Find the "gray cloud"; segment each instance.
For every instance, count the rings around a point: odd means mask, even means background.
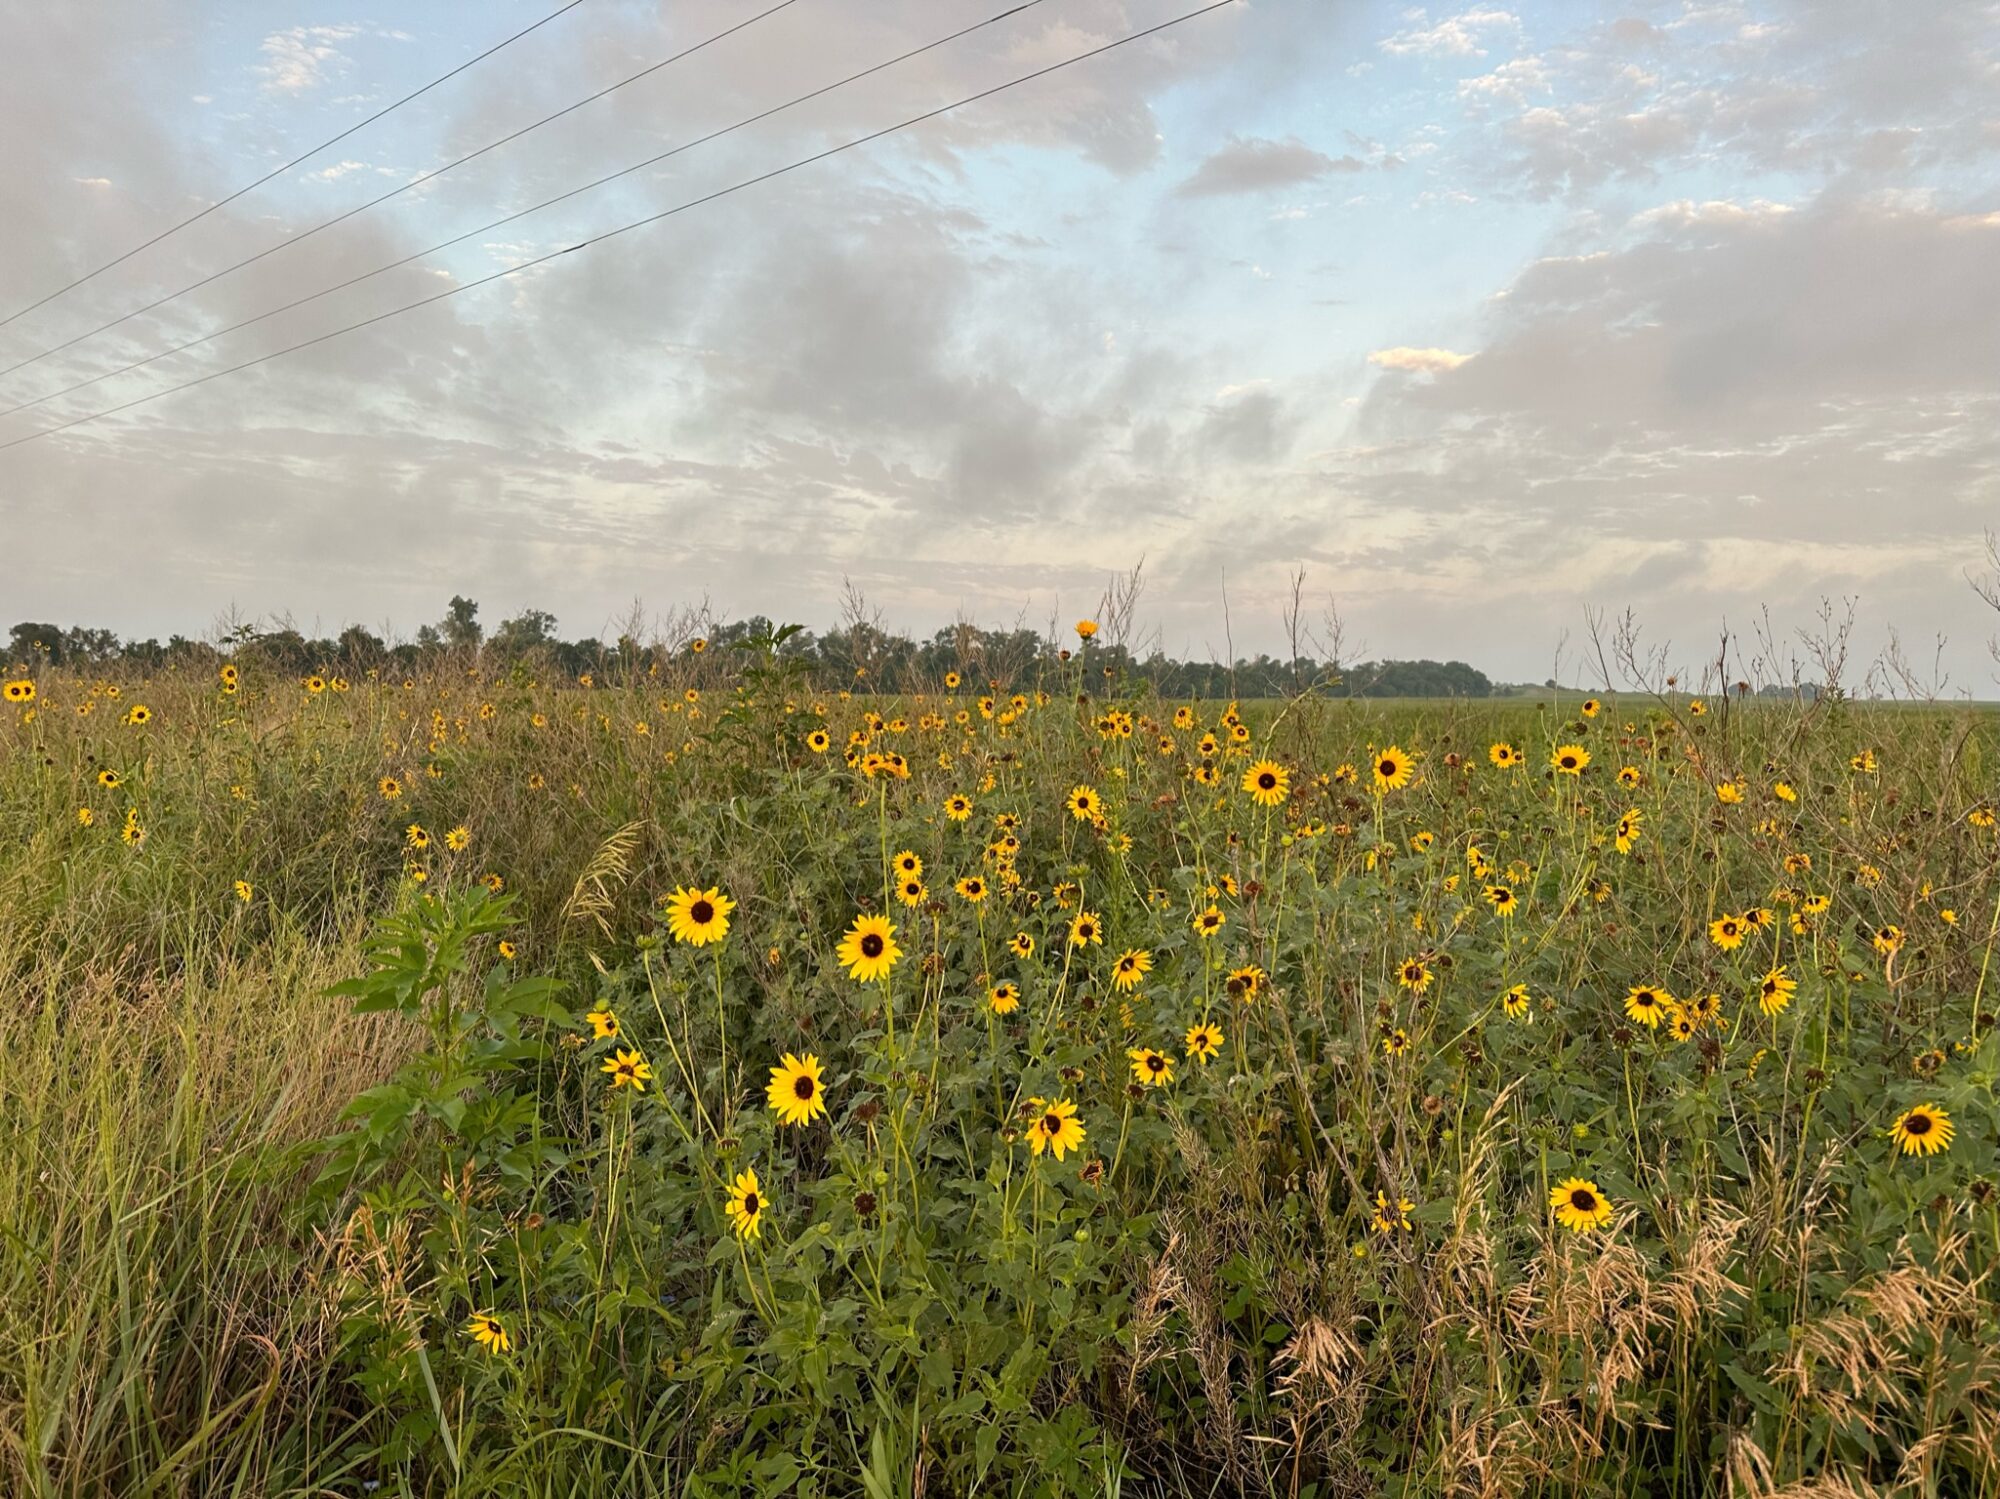
[[[1367,164],[1350,154],[1333,158],[1294,139],[1282,141],[1238,137],[1208,156],[1177,189],[1180,196],[1191,197],[1254,193],[1307,184],[1333,173],[1361,172]]]

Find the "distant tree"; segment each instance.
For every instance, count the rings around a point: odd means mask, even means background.
[[[32,663],[37,662],[51,666],[61,665],[65,658],[66,632],[59,626],[35,622],[22,622],[14,626],[10,633],[9,651],[10,659]]]
[[[481,642],[483,631],[477,620],[479,606],[475,601],[455,594],[449,602],[447,614],[439,625],[445,644],[450,647],[463,650],[476,649]]]
[[[556,643],[556,616],[544,610],[530,608],[515,617],[502,621],[491,636],[490,647],[505,656],[515,657]]]

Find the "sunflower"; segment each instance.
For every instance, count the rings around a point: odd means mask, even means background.
[[[1627,789],[1634,789],[1643,783],[1643,774],[1637,767],[1627,764],[1618,771],[1616,779],[1621,786]]]
[[[617,1039],[620,1034],[620,1025],[615,1012],[607,1008],[588,1012],[585,1017],[586,1022],[592,1027],[593,1039]]]
[[[1551,1191],[1550,1204],[1560,1225],[1580,1234],[1602,1227],[1611,1220],[1612,1207],[1593,1181],[1581,1178],[1567,1178]]]
[[[729,915],[735,908],[735,902],[714,886],[706,890],[678,887],[666,899],[669,930],[676,941],[689,945],[700,946],[723,940],[729,929]]]
[[[1268,981],[1268,975],[1258,964],[1248,964],[1230,971],[1225,980],[1225,991],[1240,1001],[1247,1003],[1254,1002],[1262,993]]]
[[[1241,782],[1241,789],[1250,796],[1257,805],[1273,808],[1283,803],[1289,794],[1289,773],[1282,767],[1271,760],[1259,760],[1246,769]]]
[[[8,704],[25,705],[35,702],[37,690],[34,681],[26,679],[18,679],[6,682],[4,686],[4,699]]]
[[[922,880],[913,876],[901,881],[897,888],[897,899],[906,906],[913,907],[921,905],[927,897],[927,889]]]
[[[1741,946],[1748,928],[1742,917],[1732,914],[1723,914],[1710,923],[1709,934],[1711,941],[1719,948],[1725,951],[1731,951]]]
[[[466,1331],[480,1346],[495,1354],[505,1354],[511,1350],[512,1342],[509,1334],[499,1319],[491,1313],[475,1313],[468,1319]]]
[[[1412,957],[1404,960],[1398,965],[1396,974],[1398,984],[1416,994],[1424,994],[1433,982],[1434,974],[1420,958]]]
[[[377,787],[379,795],[385,800],[395,800],[401,797],[403,788],[398,778],[392,775],[384,775],[378,780]]]
[[[822,1067],[816,1055],[809,1053],[802,1059],[787,1051],[783,1056],[780,1065],[771,1067],[766,1099],[781,1125],[803,1125],[826,1113],[821,1082]]]
[[[956,822],[963,822],[969,819],[974,809],[974,804],[972,798],[963,794],[955,794],[945,799],[944,810],[949,819]]]
[[[766,1197],[760,1192],[760,1185],[754,1169],[747,1168],[738,1174],[728,1189],[725,1210],[738,1237],[745,1240],[759,1237],[763,1215],[768,1204]]]
[[[499,957],[505,961],[511,962],[518,956],[518,949],[513,942],[503,939],[497,943],[496,949]]]
[[[1068,941],[1073,948],[1102,943],[1102,925],[1098,914],[1084,909],[1070,921]]]
[[[1719,993],[1710,992],[1694,996],[1687,1002],[1686,1011],[1699,1026],[1721,1024],[1721,1002]]]
[[[1190,1028],[1184,1038],[1187,1056],[1205,1065],[1219,1053],[1225,1039],[1220,1027],[1203,1021]]]
[[[1075,626],[1076,632],[1080,640],[1087,641],[1096,635],[1099,627],[1096,621],[1091,619],[1078,620]]]
[[[1505,769],[1519,767],[1524,758],[1516,747],[1506,742],[1495,742],[1489,747],[1488,756],[1490,762],[1496,767]]]
[[[810,752],[817,755],[826,753],[831,743],[831,737],[825,729],[815,729],[806,736],[805,743]]]
[[[1581,711],[1586,718],[1595,718],[1601,710],[1601,703],[1596,699],[1592,698],[1585,701],[1581,706]]]
[[[1697,1018],[1683,1008],[1675,1012],[1668,1028],[1675,1041],[1683,1043],[1692,1040],[1700,1028]]]
[[[1171,1082],[1174,1063],[1172,1058],[1151,1048],[1128,1049],[1128,1055],[1135,1080],[1143,1086],[1163,1087]]]
[[[1580,745],[1568,744],[1557,747],[1552,756],[1551,765],[1557,772],[1578,777],[1591,761],[1590,753]]]
[[[1894,955],[1904,943],[1904,934],[1901,928],[1893,924],[1888,924],[1878,929],[1871,938],[1871,944],[1878,953],[1886,957]]]
[[[1759,1004],[1764,1014],[1774,1016],[1787,1007],[1797,991],[1797,981],[1789,976],[1785,965],[1779,965],[1768,972],[1761,981],[1759,991]]]
[[[1902,1153],[1907,1155],[1940,1153],[1950,1147],[1954,1134],[1954,1127],[1947,1113],[1936,1105],[1924,1103],[1914,1106],[1899,1117],[1892,1126],[1891,1133]]]
[[[106,789],[115,789],[123,784],[123,778],[119,771],[107,768],[98,772],[97,779],[98,784]]]
[[[445,835],[444,840],[448,849],[454,852],[461,852],[470,845],[470,832],[464,825],[452,827]]]
[[[420,824],[412,823],[405,829],[406,846],[413,850],[424,850],[430,846],[430,835]]]
[[[1069,1151],[1080,1149],[1086,1134],[1085,1127],[1076,1117],[1076,1105],[1068,1100],[1045,1101],[1034,1098],[1031,1103],[1037,1113],[1027,1132],[1032,1154],[1039,1156],[1046,1150],[1053,1153],[1057,1161],[1061,1161]]]
[[[1091,821],[1101,815],[1103,805],[1101,796],[1094,788],[1086,784],[1079,784],[1070,791],[1065,804],[1075,818],[1080,821]]]
[[[902,954],[894,939],[895,927],[886,917],[878,915],[858,915],[838,946],[836,956],[855,980],[865,982],[886,978]]]
[[[603,1062],[600,1070],[611,1077],[613,1089],[629,1086],[636,1092],[643,1093],[646,1084],[652,1077],[652,1070],[638,1052],[621,1048]]]
[[[1531,1017],[1531,996],[1526,984],[1516,984],[1502,994],[1501,1003],[1504,1014],[1511,1020],[1525,1020]]]
[[[247,904],[254,899],[254,887],[247,880],[237,879],[233,885],[233,890],[239,901]]]
[[[1010,981],[1002,981],[992,986],[988,993],[987,1000],[988,1007],[993,1013],[1003,1015],[1011,1013],[1020,1006],[1020,992],[1018,986]]]
[[[975,905],[984,901],[989,891],[983,879],[977,876],[968,876],[957,881],[954,886],[956,893],[967,902]]]
[[[124,717],[123,722],[131,726],[142,726],[150,722],[153,715],[150,709],[142,704],[134,704],[128,710]]]
[[[1639,985],[1629,989],[1624,1004],[1626,1015],[1649,1028],[1656,1028],[1672,1012],[1673,999],[1665,990],[1649,985]]]
[[[1382,1043],[1385,1054],[1393,1057],[1405,1055],[1411,1047],[1411,1038],[1403,1028],[1395,1028],[1383,1037]]]
[[[1496,914],[1506,917],[1514,914],[1518,905],[1517,898],[1511,888],[1498,884],[1487,886],[1484,891],[1484,897]]]
[[[1211,904],[1193,918],[1192,927],[1196,934],[1204,939],[1212,938],[1219,932],[1226,922],[1226,917],[1217,906]]]
[[[1032,955],[1035,945],[1034,937],[1026,932],[1017,932],[1008,945],[1017,957],[1026,958]]]
[[[1614,838],[1617,851],[1622,855],[1630,853],[1642,835],[1643,811],[1633,808],[1622,814],[1616,826]]]
[[[1132,949],[1126,951],[1116,960],[1113,970],[1113,982],[1116,989],[1122,992],[1136,988],[1152,969],[1153,961],[1151,954],[1146,950]]]
[[[1374,756],[1373,773],[1376,788],[1380,793],[1401,789],[1409,783],[1414,769],[1414,758],[1398,746],[1390,745]]]

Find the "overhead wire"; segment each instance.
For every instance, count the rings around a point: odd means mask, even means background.
[[[932,109],[587,238],[570,245],[284,347],[104,409],[90,413],[0,443],[0,452],[96,421],[327,342],[601,244],[892,135],[1236,4],[1238,0],[1212,0],[1201,6]]]
[[[570,0],[564,5],[420,87],[215,202],[29,304],[0,319],[0,329],[72,291],[224,207],[379,120],[578,7],[584,0]]]
[[[774,4],[729,27],[558,110],[303,231],[29,357],[0,368],[2,378],[95,337],[309,239],[364,212],[427,183],[705,49],[793,5],[800,0],[779,0]]]
[[[155,363],[352,287],[660,163],[994,25],[1043,4],[1047,0],[1024,0],[1008,9],[878,63],[566,191],[388,263],[228,325],[33,398],[0,408],[0,417],[9,416]]]

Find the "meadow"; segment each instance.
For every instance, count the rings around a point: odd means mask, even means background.
[[[1990,711],[1684,692],[1523,702],[1177,701],[1099,669],[1090,638],[1001,679],[971,659],[894,698],[813,680],[764,644],[724,651],[691,639],[580,675],[466,653],[402,671],[281,673],[253,649],[168,672],[10,671],[0,727],[0,1493],[11,1495],[1211,1495],[2000,1495],[2000,1474],[1997,726]]]

